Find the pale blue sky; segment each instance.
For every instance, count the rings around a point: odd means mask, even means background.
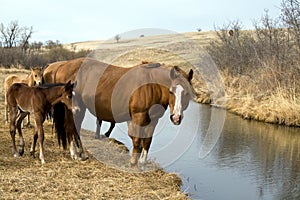
[[[243,23],[245,29],[252,28],[252,20],[260,18],[266,8],[269,10],[269,14],[273,17],[279,16],[281,0],[253,0],[249,1],[233,0],[149,0],[109,0],[105,1],[99,0],[28,0],[24,1],[20,0],[0,0],[0,22],[6,25],[13,20],[17,20],[21,26],[33,26],[35,32],[31,41],[35,41],[58,40],[63,43],[67,43],[81,41],[107,39],[112,37],[117,34],[137,29],[146,28],[155,28],[166,29],[177,32],[192,32],[199,28],[203,30],[214,30],[214,25],[221,26],[226,22],[238,19]]]

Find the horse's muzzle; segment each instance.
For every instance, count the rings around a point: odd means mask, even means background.
[[[177,115],[173,114],[171,116],[170,114],[170,119],[173,123],[175,125],[180,125],[182,119],[181,115]]]

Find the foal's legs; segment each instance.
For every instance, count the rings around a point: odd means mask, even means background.
[[[34,159],[35,157],[35,149],[38,137],[38,133],[35,127],[35,132],[33,137],[33,141],[31,145],[30,153],[33,157]]]
[[[30,113],[28,113],[27,120],[27,127],[30,128],[31,128],[30,117]]]
[[[14,157],[18,157],[19,155],[16,149],[15,138],[16,130],[16,126],[15,124],[17,116],[18,109],[15,105],[15,108],[14,106],[10,106],[10,114],[9,112],[10,116],[10,133],[12,140],[13,145],[12,150]]]
[[[21,125],[23,120],[26,116],[29,113],[22,112],[21,111],[18,119],[17,122],[17,127],[19,135],[20,145],[19,154],[22,156],[24,153],[24,148],[25,144],[24,139],[22,134],[22,130]]]
[[[42,164],[45,164],[44,153],[44,145],[43,147],[44,139],[44,132],[43,127],[44,117],[39,113],[35,113],[35,130],[37,131],[38,137],[38,142],[40,150],[39,158],[40,158]]]

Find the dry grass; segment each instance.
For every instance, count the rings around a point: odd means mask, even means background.
[[[13,158],[11,149],[12,145],[8,126],[2,122],[0,128],[0,183],[1,181],[0,189],[1,199],[187,199],[187,196],[180,191],[181,179],[175,174],[167,173],[157,167],[152,171],[140,173],[127,167],[129,161],[125,161],[129,155],[124,147],[117,146],[109,140],[101,141],[95,140],[88,145],[96,145],[98,152],[104,152],[109,160],[114,160],[114,156],[118,156],[116,160],[122,157],[124,161],[117,163],[123,167],[123,170],[112,165],[103,164],[96,159],[93,155],[89,154],[89,159],[85,161],[75,161],[71,159],[68,151],[65,151],[57,145],[56,139],[52,132],[52,124],[46,121],[44,125],[45,131],[45,156],[46,164],[42,165],[38,158],[32,158],[29,154],[30,143],[32,142],[33,130],[28,128],[23,129],[23,134],[25,138],[25,153],[22,157]],[[2,102],[0,105],[0,114],[4,116],[4,106]],[[84,132],[84,137],[94,137],[94,133]],[[7,73],[1,70],[0,77],[3,80]],[[3,103],[3,92],[1,92],[0,98]],[[3,84],[0,89],[3,91]],[[85,142],[89,141],[85,138]]]
[[[227,97],[227,108],[229,111],[239,115],[246,119],[252,119],[269,123],[272,123],[290,126],[300,126],[300,101],[296,93],[292,94],[290,90],[283,89],[277,85],[276,87],[276,82],[268,83],[268,73],[264,70],[257,70],[252,74],[254,75],[234,77],[225,72],[222,75],[226,89]]]

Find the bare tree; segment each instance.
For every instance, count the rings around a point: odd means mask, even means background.
[[[21,48],[25,51],[27,51],[27,50],[29,47],[29,39],[31,38],[33,31],[33,27],[27,28],[29,27],[23,27],[22,30],[21,36],[21,40],[20,44]]]
[[[13,21],[6,27],[2,24],[4,23],[1,23],[0,28],[1,37],[3,40],[4,47],[6,47],[10,48],[16,46],[17,46],[17,40],[19,36],[20,32],[20,26],[19,26],[17,21]]]
[[[297,0],[283,0],[281,4],[281,10],[282,12],[281,17],[282,21],[286,24],[290,34],[293,36],[299,49],[300,49],[300,2]]]

